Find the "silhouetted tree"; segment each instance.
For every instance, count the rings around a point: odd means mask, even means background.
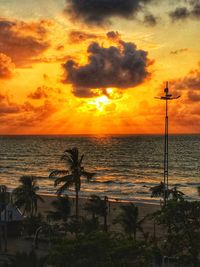
[[[68,196],[57,196],[57,198],[51,203],[54,208],[54,211],[48,211],[48,217],[53,220],[63,220],[65,222],[69,218],[71,211],[71,207],[70,202]]]
[[[82,176],[87,178],[87,180],[89,180],[93,177],[94,173],[90,173],[85,171],[83,165],[82,167],[82,163],[84,155],[79,156],[79,152],[77,148],[73,148],[69,150],[66,150],[61,158],[61,160],[65,161],[69,167],[69,170],[54,170],[54,171],[50,173],[49,177],[52,178],[56,178],[54,185],[56,187],[61,184],[62,184],[58,190],[57,189],[57,194],[60,195],[66,190],[70,187],[74,186],[75,190],[76,198],[76,215],[78,218],[79,212],[79,208],[78,210],[79,205],[78,203],[79,197],[79,193],[81,186],[81,178]]]
[[[122,226],[126,234],[128,234],[130,238],[131,238],[133,234],[134,240],[136,240],[136,236],[137,230],[138,230],[143,233],[142,224],[143,220],[139,220],[139,214],[138,207],[137,207],[132,203],[128,204],[130,205],[125,205],[121,206],[121,210],[122,210],[121,214],[116,218],[115,223],[120,223]]]
[[[182,265],[185,266],[191,266],[195,267],[200,266],[200,262],[199,258],[200,254],[200,201],[195,201],[191,202],[183,200],[181,201],[177,201],[172,199],[168,201],[166,206],[163,206],[161,210],[155,213],[155,219],[158,224],[167,227],[167,232],[163,237],[166,241],[164,249],[165,256],[178,256],[180,263],[182,260],[190,262],[190,265]]]
[[[171,195],[173,200],[180,201],[184,200],[184,193],[179,190],[178,191],[176,187],[175,187],[169,190],[169,194]]]
[[[97,215],[102,216],[104,219],[104,230],[107,231],[107,208],[108,210],[107,203],[107,197],[106,197],[102,200],[99,196],[93,195],[92,194],[88,202],[86,203],[85,208],[88,211],[92,213],[92,218],[94,221]]]
[[[5,207],[7,203],[8,205],[8,203],[10,199],[10,195],[8,191],[7,192],[7,187],[4,185],[0,185],[0,211],[2,211]]]
[[[25,213],[30,215],[31,216],[32,216],[37,213],[38,201],[44,202],[43,198],[39,195],[37,193],[38,189],[39,191],[39,186],[37,186],[37,178],[34,176],[22,176],[19,181],[20,181],[20,185],[15,189],[14,189],[12,195],[13,193],[14,201],[15,205],[19,207],[19,208],[23,208],[23,214]]]

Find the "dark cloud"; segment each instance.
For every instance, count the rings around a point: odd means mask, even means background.
[[[186,19],[187,18],[191,15],[190,14],[189,10],[185,7],[178,7],[173,11],[169,13],[171,14],[169,14],[171,18],[173,21]]]
[[[27,61],[37,56],[43,52],[48,48],[50,44],[46,40],[45,42],[46,31],[45,27],[46,25],[44,21],[36,23],[26,23],[18,21],[10,21],[0,20],[0,52],[5,54],[10,57],[16,66],[21,66],[27,63]]]
[[[80,20],[85,22],[89,24],[94,24],[101,25],[105,23],[109,23],[111,17],[115,16],[120,17],[127,19],[133,18],[138,12],[144,9],[145,5],[151,2],[153,0],[67,0],[67,5],[65,11],[67,13],[75,20]]]
[[[180,6],[176,7],[176,9],[169,13],[169,15],[173,21],[182,20],[186,20],[184,19],[191,18],[196,19],[200,18],[200,1],[198,0],[185,0],[187,1],[183,1],[187,4],[184,6]]]
[[[170,52],[170,54],[175,55],[179,54],[180,53],[188,51],[188,49],[186,48],[181,48],[183,49],[174,50]]]
[[[98,36],[95,34],[87,32],[81,31],[71,31],[69,34],[69,41],[72,43],[80,43],[87,40],[92,39],[96,39]]]
[[[157,18],[152,14],[146,14],[144,17],[144,23],[149,26],[156,26],[157,24]]]
[[[12,77],[14,72],[15,66],[11,59],[11,58],[6,55],[2,53],[0,53],[0,79],[7,79]]]
[[[96,96],[94,89],[100,89],[102,90],[109,87],[113,87],[123,89],[134,87],[142,83],[149,74],[147,70],[148,63],[147,52],[143,50],[138,50],[134,43],[127,43],[120,40],[120,47],[111,46],[107,48],[101,47],[98,43],[94,42],[89,45],[88,50],[88,63],[80,67],[74,60],[69,60],[63,65],[65,70],[66,76],[63,82],[71,83],[73,87],[73,92],[76,96],[81,97],[89,97]]]
[[[120,34],[116,31],[111,31],[107,33],[107,38],[113,41],[119,41],[120,39]]]
[[[200,64],[199,62],[198,68],[191,71],[186,76],[181,79],[175,80],[170,82],[171,85],[173,90],[178,91],[185,91],[187,94],[188,100],[191,101],[195,102],[199,101],[200,97]]]

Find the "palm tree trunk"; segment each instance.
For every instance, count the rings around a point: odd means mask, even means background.
[[[76,216],[78,219],[79,213],[79,206],[78,208],[79,204],[79,194],[78,196],[79,191],[77,187],[76,188]]]
[[[107,224],[107,212],[104,216],[104,231],[107,232],[107,227],[108,229]]]
[[[134,232],[134,241],[136,241],[136,229]]]

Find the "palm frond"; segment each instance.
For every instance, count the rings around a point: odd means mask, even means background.
[[[82,154],[82,155],[79,162],[79,166],[81,166],[84,156],[84,154]]]
[[[54,182],[54,185],[55,187],[61,183],[70,183],[68,182],[73,183],[74,181],[74,176],[72,175],[68,175],[61,177],[57,178]]]
[[[85,177],[86,177],[89,182],[92,178],[93,178],[96,173],[92,173],[84,171],[82,171],[81,174]]]
[[[49,178],[55,178],[55,177],[68,174],[70,172],[67,170],[55,170],[51,172],[49,176]]]
[[[59,197],[65,190],[66,190],[71,186],[74,184],[70,182],[67,182],[64,184],[59,188],[58,189],[56,193]]]

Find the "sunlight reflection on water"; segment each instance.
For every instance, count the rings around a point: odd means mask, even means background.
[[[66,167],[59,159],[65,149],[74,147],[78,147],[81,152],[85,154],[84,161],[85,168],[98,174],[91,183],[82,182],[82,195],[88,195],[92,193],[106,195],[116,198],[130,199],[134,197],[138,198],[149,199],[150,195],[149,188],[161,181],[163,174],[163,136],[142,135],[134,136],[105,136],[24,136],[8,137],[4,136],[0,137],[0,183],[5,184],[12,188],[18,184],[18,178],[23,175],[35,175],[40,178],[38,182],[41,187],[41,191],[55,193],[53,185],[53,181],[48,178],[49,173],[54,169]],[[175,185],[189,196],[195,198],[199,198],[198,189],[200,185],[200,136],[196,135],[175,135],[169,137],[169,181],[171,185]]]

